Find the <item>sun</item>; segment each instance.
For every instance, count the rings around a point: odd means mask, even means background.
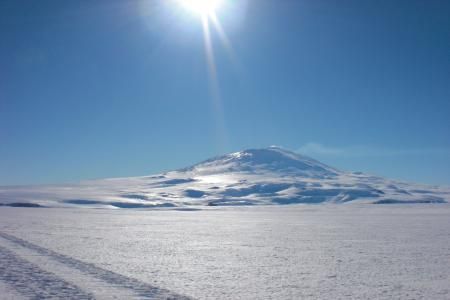
[[[202,16],[201,17],[214,15],[217,10],[220,6],[222,4],[223,0],[180,0],[183,5],[190,10]]]

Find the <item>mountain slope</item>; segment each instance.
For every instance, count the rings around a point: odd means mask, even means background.
[[[79,184],[63,185],[0,187],[0,203],[19,206],[41,205],[46,206],[76,206],[125,208],[169,207],[235,205],[259,205],[330,202],[335,203],[357,202],[370,203],[441,203],[450,201],[450,190],[446,188],[405,183],[359,173],[344,172],[321,163],[311,158],[277,147],[270,147],[262,149],[250,149],[213,158],[187,168],[152,176],[120,178],[86,181]]]

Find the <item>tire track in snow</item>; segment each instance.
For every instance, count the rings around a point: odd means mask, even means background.
[[[115,286],[132,290],[134,292],[140,297],[148,299],[184,300],[189,300],[193,298],[182,295],[180,295],[165,289],[159,288],[136,279],[125,276],[82,261],[66,255],[61,254],[46,248],[39,246],[27,241],[6,233],[0,231],[0,237],[1,237],[16,244],[50,258],[65,265],[78,270],[86,274]]]
[[[0,247],[0,281],[4,282],[21,294],[32,299],[95,299],[91,294],[84,291],[78,287],[58,277],[51,273],[41,269],[36,265],[29,262],[28,261],[17,256],[11,251],[1,246]]]

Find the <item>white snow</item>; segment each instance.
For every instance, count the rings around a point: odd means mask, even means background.
[[[101,298],[125,295],[130,299],[159,298],[170,296],[176,299],[185,296],[200,299],[430,299],[439,300],[450,299],[450,208],[450,204],[354,205],[328,205],[306,205],[208,208],[196,211],[154,210],[117,210],[0,208],[0,294],[2,299],[16,299],[12,295],[22,295],[26,298],[36,295],[78,299],[92,295]]]
[[[276,147],[253,149],[213,158],[188,168],[150,176],[85,181],[78,184],[0,187],[0,252],[0,299],[54,298],[61,299],[369,299],[450,299],[450,203],[450,188],[407,183],[365,174],[340,171],[307,157]],[[10,205],[25,206],[41,205],[47,208],[15,208]],[[314,203],[319,205],[276,205]],[[391,203],[391,205],[366,205],[373,203]],[[348,202],[355,205],[335,205]],[[81,209],[77,208],[109,208],[105,209]],[[137,210],[119,208],[142,208]]]
[[[261,205],[328,202],[339,203],[439,203],[449,202],[450,197],[450,188],[407,183],[361,173],[344,172],[321,163],[311,158],[277,147],[270,147],[263,149],[252,149],[216,157],[190,167],[179,170],[151,176],[106,179],[86,181],[76,184],[37,186],[18,186],[0,187],[0,204],[33,203],[50,207],[131,208],[158,208],[218,205]]]

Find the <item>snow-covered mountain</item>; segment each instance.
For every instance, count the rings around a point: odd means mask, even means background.
[[[375,203],[379,204],[396,203],[442,203],[450,201],[450,188],[406,183],[360,173],[354,173],[341,171],[308,157],[277,147],[270,147],[262,149],[250,149],[213,158],[187,168],[152,176],[107,179],[86,181],[78,184],[62,185],[0,187],[0,203],[5,205],[28,206],[36,205],[47,206],[76,206],[122,208],[181,207],[235,205],[261,205],[307,203]]]

